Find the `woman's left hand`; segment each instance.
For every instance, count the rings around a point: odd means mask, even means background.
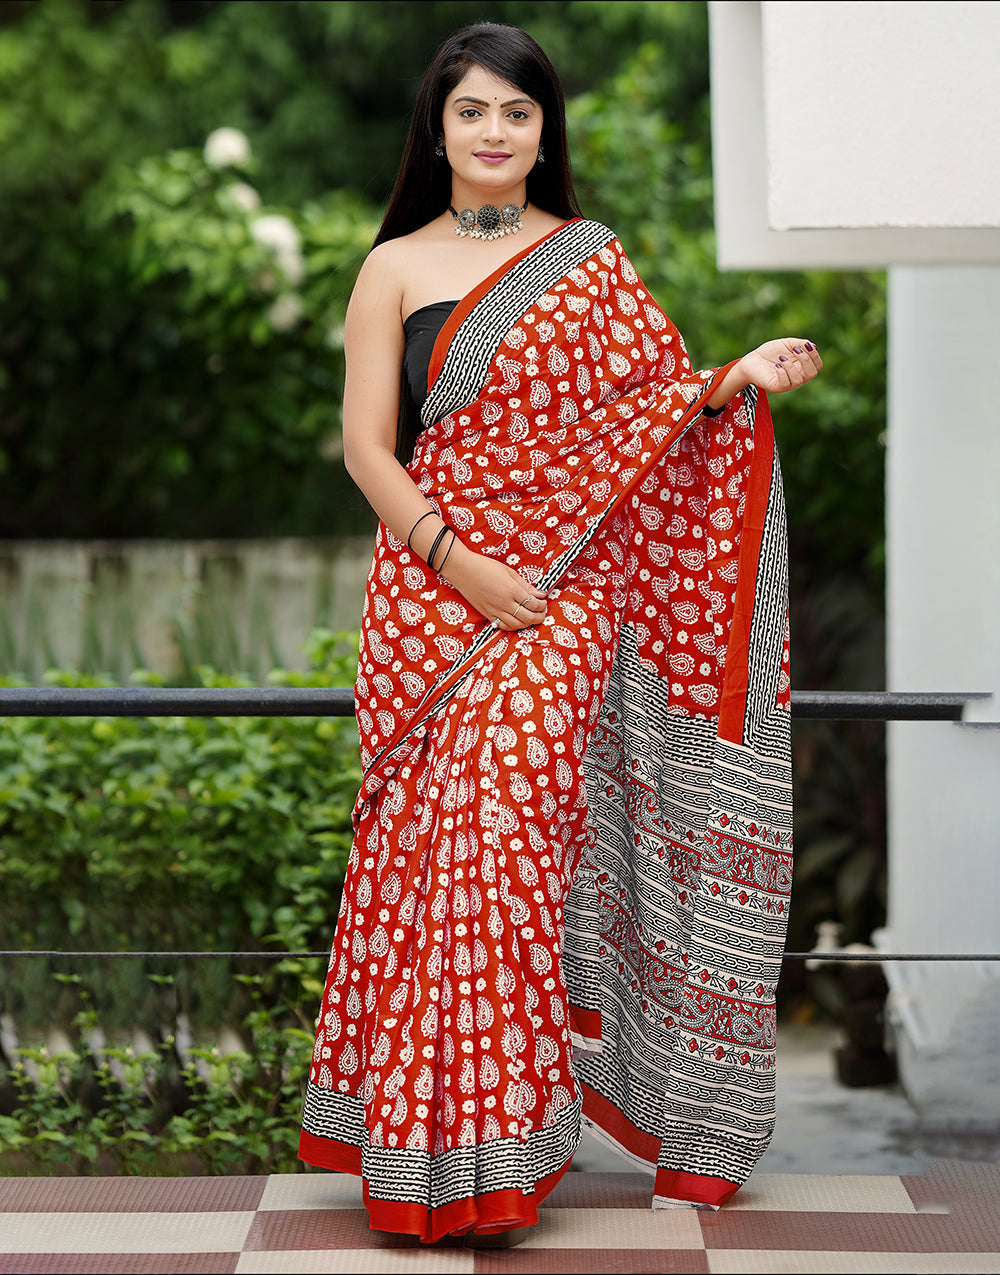
[[[813,379],[822,367],[822,361],[814,344],[803,338],[783,338],[767,342],[742,357],[739,364],[740,372],[747,378],[747,382],[770,393],[781,393],[795,389]]]

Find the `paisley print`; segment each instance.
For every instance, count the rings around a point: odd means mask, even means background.
[[[502,560],[550,592],[545,621],[519,633],[500,632],[383,526],[377,537],[362,619],[356,695],[364,775],[354,812],[354,838],[317,1029],[299,1152],[308,1163],[363,1175],[372,1226],[425,1238],[530,1223],[577,1148],[582,1117],[597,1124],[655,1176],[652,1197],[717,1204],[740,1186],[766,1145],[773,1113],[773,997],[790,889],[790,786],[787,782],[787,636],[780,482],[765,403],[745,393],[712,419],[699,411],[724,371],[693,371],[678,330],[657,306],[608,228],[581,219],[561,227],[459,303],[434,348],[425,421],[409,471],[422,493],[472,548]]]

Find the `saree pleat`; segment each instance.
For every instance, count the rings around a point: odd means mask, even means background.
[[[768,1143],[774,1119],[774,993],[786,927],[791,855],[786,557],[780,479],[766,404],[747,391],[712,419],[700,412],[723,370],[693,372],[679,334],[645,289],[611,231],[578,219],[533,245],[459,304],[434,347],[422,433],[409,472],[429,501],[469,546],[501,559],[550,592],[545,622],[514,634],[498,630],[386,529],[379,528],[362,619],[356,697],[364,776],[354,813],[354,837],[308,1081],[300,1154],[309,1163],[363,1175],[372,1227],[425,1238],[531,1223],[578,1146],[582,1119],[655,1176],[652,1202],[718,1206],[744,1182]]]

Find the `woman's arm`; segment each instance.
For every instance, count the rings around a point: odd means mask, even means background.
[[[770,393],[782,393],[797,388],[815,377],[822,367],[822,361],[813,343],[803,338],[785,338],[767,342],[744,356],[726,375],[708,400],[708,406],[713,409],[721,407],[748,385],[752,384]]]
[[[348,308],[344,332],[346,372],[343,414],[344,459],[348,472],[384,524],[426,562],[436,544],[432,565],[483,615],[509,631],[536,624],[546,615],[545,594],[504,563],[466,548],[451,529],[439,540],[444,524],[394,455],[404,348],[401,312],[402,250],[392,241],[374,249],[361,268]]]

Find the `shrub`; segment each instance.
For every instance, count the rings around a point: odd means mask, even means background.
[[[323,951],[330,946],[351,839],[351,814],[361,777],[356,723],[353,718],[190,718],[0,718],[0,930],[8,949],[111,951]],[[225,959],[184,963],[150,958],[114,962],[113,971],[81,973],[99,1020],[109,1034],[141,1028],[154,1037],[183,1010],[197,1029],[239,1022],[250,1007],[233,989],[235,973],[258,975],[271,997],[296,1004],[301,994],[320,995],[319,972],[296,961],[235,962]],[[58,1000],[49,993],[49,969],[66,967],[33,959],[9,965],[2,989],[6,1008],[24,1032],[41,1031],[60,1019]],[[309,672],[271,674],[275,684],[346,686],[353,683],[356,638],[320,630],[311,638]],[[201,669],[203,686],[247,684],[245,679]],[[101,679],[53,672],[48,681],[66,685],[94,684]],[[148,981],[150,973],[171,978],[167,991]]]
[[[165,1031],[153,1048],[143,1051],[107,1045],[95,1038],[96,1014],[77,976],[57,976],[66,988],[74,990],[80,1007],[72,1023],[75,1043],[54,1053],[43,1047],[18,1049],[6,1079],[6,1100],[0,1104],[0,1173],[155,1174],[300,1172],[305,1167],[297,1157],[299,1126],[314,1030],[289,1011],[268,1006],[257,979],[240,977],[255,1004],[244,1020],[246,1048],[223,1053],[218,1047],[182,1049],[175,1035]]]

